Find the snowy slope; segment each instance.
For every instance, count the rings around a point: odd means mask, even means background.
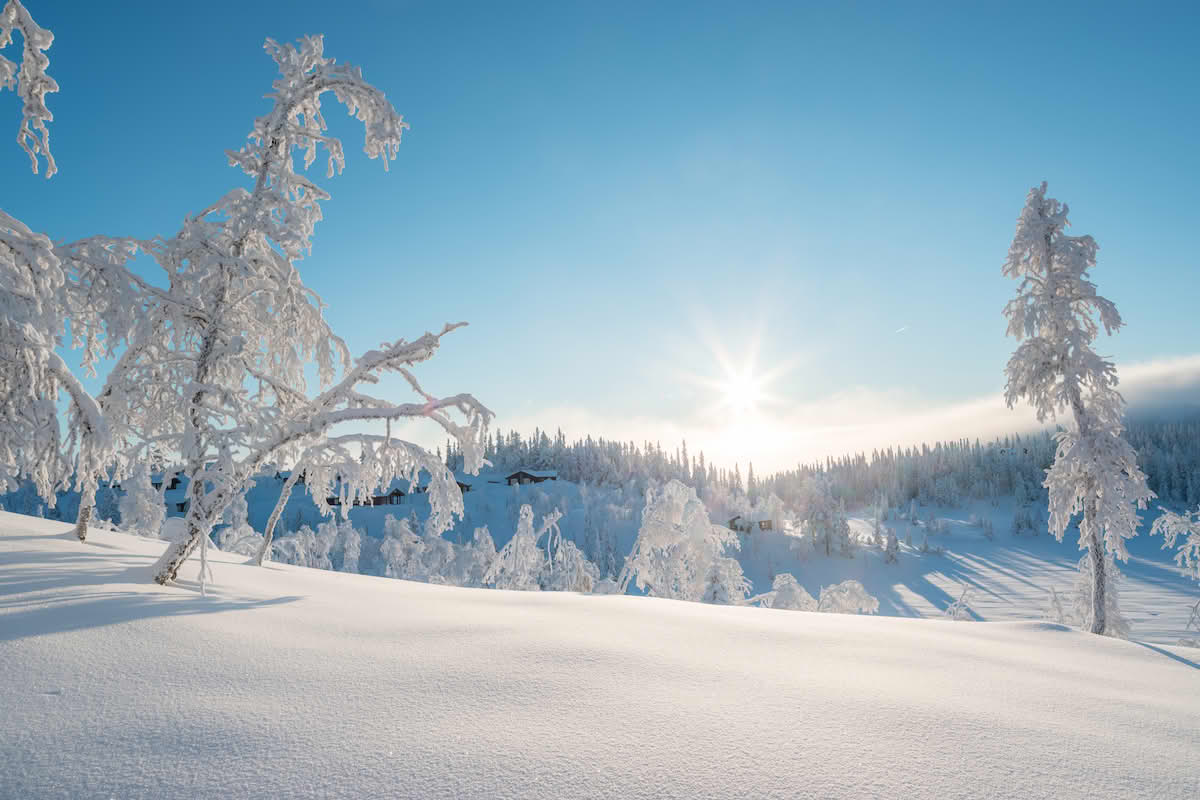
[[[86,546],[68,538],[66,524],[0,513],[0,797],[620,797],[833,797],[1194,798],[1200,790],[1200,665],[1195,650],[1110,640],[1039,623],[968,623],[812,614],[623,597],[463,589],[278,566],[256,569],[215,554],[216,587],[200,597],[187,565],[182,586],[164,589],[147,582],[147,568],[163,543],[96,530]]]
[[[962,508],[921,508],[922,514],[933,511],[944,527],[944,532],[928,534],[930,548],[942,548],[942,553],[918,551],[928,531],[924,522],[913,525],[894,518],[885,523],[895,531],[901,543],[898,564],[885,564],[881,552],[863,548],[851,559],[812,554],[809,547],[796,554],[779,538],[753,532],[738,556],[758,592],[770,587],[768,565],[777,573],[790,572],[814,596],[821,587],[849,579],[859,580],[880,602],[880,614],[892,616],[937,617],[960,596],[964,587],[970,589],[969,601],[975,619],[990,621],[1043,620],[1052,587],[1066,604],[1075,580],[1080,556],[1077,530],[1069,530],[1061,543],[1048,534],[1015,536],[1010,533],[1013,510],[1011,497],[1003,499],[996,508],[985,502],[971,503]],[[1148,534],[1153,514],[1145,512],[1140,534],[1127,542],[1131,556],[1129,562],[1119,562],[1121,611],[1131,623],[1134,639],[1175,645],[1181,638],[1196,638],[1200,631],[1187,629],[1191,608],[1200,598],[1200,586],[1176,566],[1161,537]],[[967,523],[971,515],[992,520],[994,539],[987,540],[980,529]],[[871,528],[865,519],[851,518],[851,528],[866,538]],[[903,543],[911,537],[911,548]]]

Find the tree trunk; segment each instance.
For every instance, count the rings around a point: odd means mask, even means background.
[[[163,585],[175,580],[179,569],[201,541],[201,537],[207,536],[212,527],[212,523],[202,516],[202,501],[205,495],[204,480],[200,477],[201,471],[197,469],[191,473],[188,491],[189,499],[186,519],[187,529],[187,536],[183,541],[170,543],[166,550],[155,566],[154,581]]]
[[[274,529],[289,499],[295,484],[301,472],[300,466],[298,464],[292,471],[282,488],[280,497],[270,517],[264,533],[264,537],[255,561],[257,565],[261,566],[270,550]]]
[[[90,491],[84,490],[81,495],[80,502],[75,529],[75,533],[81,543],[86,541],[88,526],[94,504],[94,491]]]
[[[175,580],[179,569],[201,541],[201,537],[208,535],[198,520],[194,520],[189,513],[187,520],[187,527],[188,535],[184,540],[170,543],[167,549],[155,566],[156,570],[154,580],[162,586]]]
[[[1088,540],[1088,547],[1092,576],[1092,618],[1090,632],[1104,635],[1106,627],[1106,567],[1104,554],[1098,532],[1093,526],[1095,510],[1095,499],[1090,499],[1085,502],[1085,521],[1089,529]]]

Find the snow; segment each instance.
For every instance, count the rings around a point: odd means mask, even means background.
[[[178,586],[160,587],[148,579],[164,543],[95,528],[81,545],[68,525],[2,512],[0,522],[0,792],[2,797],[667,797],[835,797],[1193,798],[1200,789],[1194,764],[1200,745],[1200,658],[1196,650],[1113,640],[1042,622],[974,623],[808,613],[630,597],[465,589],[276,565],[249,567],[242,557],[210,551],[215,579],[204,598],[197,591],[194,560],[183,567]]]

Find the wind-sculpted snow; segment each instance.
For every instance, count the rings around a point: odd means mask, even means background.
[[[274,565],[245,567],[243,558],[213,552],[215,583],[200,597],[190,562],[176,587],[160,587],[145,580],[162,543],[95,529],[81,546],[66,525],[0,513],[0,796],[25,798],[308,797],[635,798],[1194,798],[1198,789],[1194,757],[1200,746],[1200,665],[1194,651],[1094,637],[1048,623],[959,623],[729,607],[651,598],[463,589]]]

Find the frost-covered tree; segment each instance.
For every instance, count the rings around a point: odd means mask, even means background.
[[[439,458],[390,434],[392,420],[429,418],[459,443],[467,472],[478,471],[490,412],[468,393],[439,398],[423,390],[411,367],[434,356],[443,336],[459,325],[447,325],[440,333],[387,343],[354,359],[324,320],[321,301],[300,279],[296,264],[308,250],[326,193],[294,165],[298,155],[307,169],[324,148],[330,177],[345,165],[341,141],[327,134],[320,101],[330,93],[364,126],[366,156],[386,161],[396,155],[405,123],[380,91],[363,79],[360,69],[325,58],[322,37],[305,37],[296,46],[267,41],[266,48],[279,68],[270,112],[256,120],[245,147],[227,155],[250,179],[251,189],[237,188],[187,220],[175,237],[142,244],[169,277],[168,340],[173,358],[185,368],[169,384],[184,412],[183,429],[170,445],[180,458],[188,480],[187,539],[169,547],[155,568],[155,580],[168,583],[194,548],[206,537],[229,503],[265,463],[303,459],[307,486],[325,511],[325,495],[336,488],[357,497],[400,476],[413,483],[421,471],[429,472],[434,524],[446,527],[462,512],[462,500],[452,475]],[[398,373],[420,399],[399,404],[363,393],[363,387],[389,372]],[[386,433],[330,436],[331,428],[357,422],[386,423]],[[305,378],[314,372],[323,390],[310,396]]]
[[[218,533],[218,546],[220,550],[251,556],[256,555],[263,539],[250,525],[248,520],[249,508],[245,495],[241,494],[235,497],[227,508],[225,515],[226,525]]]
[[[547,556],[538,543],[542,536],[548,534],[554,536],[558,530],[557,522],[563,516],[557,510],[545,515],[541,526],[535,530],[533,511],[529,504],[524,504],[520,507],[518,524],[515,534],[498,553],[483,579],[484,584],[497,588],[529,591],[542,589],[542,579],[547,567]]]
[[[829,481],[822,477],[813,476],[806,481],[802,489],[799,518],[803,529],[812,541],[815,548],[822,551],[828,556],[836,552],[846,555],[851,555],[853,551],[849,527],[843,506],[834,496]]]
[[[380,549],[380,557],[383,563],[385,577],[415,579],[422,580],[426,578],[423,559],[424,544],[421,538],[415,532],[407,519],[398,519],[388,514],[384,523],[384,537]]]
[[[562,540],[549,557],[541,581],[543,589],[550,591],[569,591],[591,593],[601,580],[598,567],[586,558],[582,550],[569,540]]]
[[[1067,616],[1060,597],[1056,589],[1052,586],[1049,591],[1049,595],[1046,606],[1043,610],[1043,618],[1060,625],[1066,624]]]
[[[739,543],[735,534],[726,527],[713,525],[709,519],[707,510],[692,488],[673,479],[660,488],[647,491],[642,521],[632,550],[617,581],[620,593],[625,593],[632,582],[652,596],[696,601],[703,598],[714,560],[724,557],[726,547],[737,548]]]
[[[0,481],[28,477],[52,506],[55,492],[74,487],[80,494],[75,534],[84,541],[99,482],[104,478],[121,479],[139,462],[131,448],[143,447],[165,430],[178,430],[180,417],[173,404],[157,405],[161,384],[145,353],[162,340],[163,317],[155,305],[167,296],[124,267],[140,247],[135,240],[97,236],[57,245],[0,210],[0,330],[0,453],[12,453]],[[0,88],[16,88],[24,108],[18,139],[37,173],[40,156],[45,158],[47,178],[56,172],[45,124],[53,118],[44,104],[45,94],[58,88],[45,72],[52,33],[37,26],[20,2],[10,0],[0,12],[0,49],[11,43],[13,30],[25,38],[21,69],[0,55]],[[116,360],[98,395],[90,396],[57,350],[66,346],[79,357],[79,366],[92,375],[102,360]],[[68,410],[65,431],[60,429],[57,412],[59,397],[66,397]],[[142,359],[144,369],[131,371],[132,364]]]
[[[309,525],[303,525],[300,529],[276,540],[273,545],[274,552],[273,559],[283,563],[312,568],[329,570],[333,567],[330,554],[336,539],[336,529],[332,530],[319,527],[315,532]]]
[[[457,585],[477,587],[484,586],[484,579],[496,558],[497,552],[487,525],[475,529],[470,543],[458,549],[453,569]]]
[[[1200,580],[1200,509],[1180,514],[1160,508],[1161,514],[1152,525],[1151,534],[1161,534],[1164,538],[1163,548],[1178,547],[1175,557],[1177,564],[1195,579]]]
[[[771,591],[762,596],[761,602],[764,607],[806,611],[818,611],[817,601],[798,583],[793,575],[789,573],[783,573],[774,578]]]
[[[727,557],[718,557],[713,559],[704,580],[704,591],[700,598],[702,602],[714,604],[737,604],[743,602],[749,593],[751,587],[744,575],[740,563],[735,559]]]
[[[129,533],[158,539],[166,514],[166,510],[162,490],[153,488],[148,464],[140,464],[122,484],[124,494],[118,503],[122,529]]]
[[[1067,236],[1068,206],[1047,198],[1045,183],[1029,192],[1002,272],[1020,282],[1017,294],[1004,308],[1009,334],[1021,342],[1006,366],[1006,403],[1011,407],[1023,399],[1033,406],[1040,422],[1071,412],[1065,430],[1057,434],[1057,452],[1043,484],[1049,491],[1049,529],[1060,541],[1074,516],[1083,512],[1079,522],[1080,548],[1087,550],[1086,566],[1091,582],[1089,628],[1095,634],[1115,633],[1115,620],[1110,623],[1107,612],[1116,605],[1105,596],[1116,559],[1126,560],[1125,539],[1136,535],[1140,510],[1153,496],[1137,463],[1136,454],[1122,436],[1124,400],[1116,388],[1118,379],[1115,365],[1091,349],[1101,328],[1110,335],[1123,325],[1114,303],[1098,295],[1087,273],[1096,263],[1097,244],[1091,236]]]
[[[886,534],[886,543],[884,551],[885,557],[885,563],[898,563],[899,543],[894,531],[890,526],[885,526]]]
[[[828,613],[865,614],[877,613],[879,608],[878,600],[867,592],[864,586],[858,580],[847,580],[838,584],[822,587],[817,603],[819,611]]]
[[[969,621],[973,619],[973,613],[970,606],[971,594],[971,588],[965,584],[958,599],[953,602],[945,609],[944,614],[951,619],[957,621]]]

